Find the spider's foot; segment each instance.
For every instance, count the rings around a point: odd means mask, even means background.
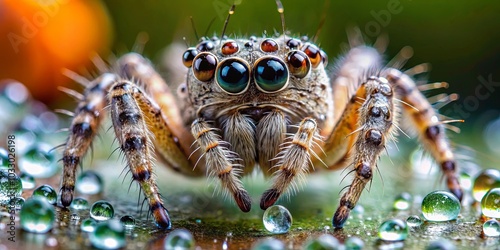
[[[345,223],[349,216],[350,210],[347,206],[340,206],[335,213],[332,220],[332,224],[335,229],[338,229],[343,228],[344,223]]]
[[[68,187],[63,186],[60,190],[61,204],[65,207],[71,206],[70,205],[73,199],[73,189]]]
[[[158,228],[166,230],[171,229],[171,222],[168,211],[167,210],[161,203],[157,203],[157,205],[151,208],[152,213],[154,218],[155,218],[156,224]]]
[[[247,191],[245,190],[240,190],[234,194],[234,198],[239,208],[244,212],[249,212],[251,209],[251,198]]]
[[[266,210],[266,209],[274,204],[280,196],[280,194],[278,190],[276,189],[270,189],[266,191],[265,191],[261,199],[260,206],[262,210]]]

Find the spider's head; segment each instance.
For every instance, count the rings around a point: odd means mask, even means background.
[[[226,101],[224,107],[232,106],[240,110],[249,108],[253,110],[270,105],[282,105],[283,100],[297,98],[297,90],[313,92],[318,91],[316,87],[324,82],[325,68],[327,61],[326,53],[305,39],[299,39],[283,36],[276,38],[257,38],[252,36],[248,39],[207,39],[202,41],[196,46],[186,50],[182,59],[185,66],[189,68],[187,78],[187,86],[191,100],[195,106],[201,107],[208,103]]]

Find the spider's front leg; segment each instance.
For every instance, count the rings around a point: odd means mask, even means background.
[[[359,109],[358,128],[356,131],[358,135],[354,145],[354,157],[353,161],[355,176],[347,192],[341,197],[340,204],[333,218],[333,226],[336,228],[341,228],[347,219],[350,212],[356,204],[367,183],[372,179],[373,171],[376,167],[377,160],[387,141],[388,137],[392,136],[391,131],[393,124],[395,114],[392,89],[385,78],[370,77],[367,82],[361,85],[353,99],[365,100]]]

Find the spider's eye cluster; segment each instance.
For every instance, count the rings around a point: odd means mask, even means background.
[[[258,90],[267,93],[274,93],[285,89],[289,82],[290,75],[296,78],[304,78],[308,75],[312,68],[317,68],[322,62],[325,66],[327,62],[326,53],[321,50],[314,44],[294,38],[287,40],[284,46],[286,47],[284,53],[288,52],[283,60],[275,54],[280,52],[280,48],[278,42],[270,38],[262,39],[259,47],[261,52],[273,54],[261,56],[252,66],[246,61],[237,57],[230,57],[219,62],[213,51],[215,48],[214,42],[210,40],[206,40],[198,44],[196,48],[190,48],[185,51],[183,55],[183,63],[187,68],[191,67],[195,78],[200,81],[207,82],[215,78],[216,83],[225,92],[232,95],[236,95],[245,92],[250,84],[250,79],[253,79]],[[219,55],[226,56],[236,55],[240,50],[239,44],[236,41],[228,40],[221,44]],[[257,42],[257,38],[251,38],[245,45],[245,47],[252,47]]]

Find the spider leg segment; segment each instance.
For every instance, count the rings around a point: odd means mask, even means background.
[[[139,107],[137,95],[143,96],[139,89],[131,82],[127,81],[118,81],[113,86],[110,91],[111,116],[115,133],[127,160],[134,180],[138,182],[143,192],[149,203],[150,209],[158,226],[161,228],[167,229],[171,227],[171,222],[167,211],[164,206],[159,194],[157,186],[153,176],[153,162],[152,164],[153,153],[152,134],[148,133],[148,129],[146,123],[144,113]]]
[[[107,101],[107,94],[109,89],[116,80],[116,76],[112,74],[106,73],[97,78],[89,84],[89,88],[85,92],[74,113],[75,115],[73,119],[69,130],[70,132],[63,154],[62,160],[63,164],[63,177],[60,192],[62,206],[68,206],[72,203],[76,177],[75,176],[77,167],[80,163],[83,157],[88,150],[97,132],[103,117],[103,109],[106,105]]]
[[[295,189],[297,184],[294,182],[298,179],[304,179],[305,175],[308,171],[312,164],[310,153],[315,153],[311,151],[314,138],[317,132],[317,124],[313,118],[304,118],[301,122],[298,129],[290,143],[281,150],[276,157],[277,163],[274,167],[276,169],[273,175],[272,187],[263,193],[260,204],[261,209],[266,209],[274,204],[279,197],[283,194],[290,185]]]
[[[242,172],[242,166],[236,162],[239,160],[237,154],[227,148],[227,142],[223,141],[216,132],[217,129],[211,127],[207,121],[204,121],[201,117],[192,123],[191,128],[192,134],[194,137],[202,152],[210,176],[216,176],[220,181],[223,189],[231,194],[239,207],[244,212],[248,212],[251,208],[251,200],[250,196],[243,186],[240,180],[240,175]]]
[[[463,196],[463,192],[459,184],[455,158],[445,133],[444,125],[438,118],[437,113],[416,86],[415,82],[409,76],[394,68],[390,68],[385,70],[384,74],[388,80],[394,87],[397,94],[402,97],[400,99],[410,105],[402,105],[403,110],[409,118],[411,124],[418,132],[420,140],[426,149],[440,165],[446,179],[448,189],[459,199],[461,200]]]
[[[372,178],[373,171],[380,154],[384,148],[387,141],[390,137],[395,115],[395,109],[393,101],[393,93],[391,87],[385,78],[379,77],[370,77],[367,82],[360,86],[356,94],[366,94],[362,96],[355,95],[353,98],[360,97],[365,99],[359,110],[357,138],[354,144],[354,153],[353,161],[355,172],[355,176],[347,192],[343,194],[338,208],[333,218],[333,226],[336,228],[341,228],[347,219],[350,211],[354,208],[365,186]]]

